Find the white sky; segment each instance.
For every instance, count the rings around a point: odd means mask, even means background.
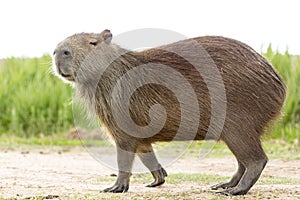
[[[52,53],[57,43],[68,36],[78,32],[98,32],[108,28],[115,35],[138,28],[160,28],[172,30],[190,37],[206,35],[219,35],[231,37],[245,42],[257,50],[265,49],[268,44],[272,43],[274,48],[284,51],[287,47],[291,53],[300,55],[300,8],[296,0],[273,1],[265,0],[204,0],[192,1],[184,0],[180,1],[154,0],[149,1],[135,0],[122,1],[110,0],[86,0],[82,1],[68,0],[9,0],[0,2],[0,58],[12,56],[40,56],[45,53]]]

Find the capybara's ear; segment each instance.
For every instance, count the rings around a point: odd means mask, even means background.
[[[111,34],[110,30],[106,29],[103,31],[102,30],[101,36],[103,40],[106,44],[110,44],[110,43],[112,39],[112,32]]]

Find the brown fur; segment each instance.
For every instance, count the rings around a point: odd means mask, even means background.
[[[199,140],[208,139],[223,140],[237,158],[239,165],[238,171],[229,182],[216,185],[212,189],[229,188],[222,193],[239,194],[245,194],[257,180],[267,161],[267,158],[261,146],[260,137],[267,125],[279,115],[285,99],[286,88],[282,80],[271,65],[260,55],[244,43],[228,38],[213,36],[198,37],[139,52],[128,51],[116,45],[110,43],[111,37],[110,31],[106,30],[99,34],[89,34],[83,33],[72,36],[60,43],[55,51],[55,63],[60,72],[68,75],[67,79],[75,82],[75,86],[80,95],[87,103],[91,111],[96,113],[102,123],[107,129],[120,149],[137,153],[152,152],[151,143],[159,141],[172,141],[177,132],[181,118],[181,113],[178,98],[167,88],[158,84],[146,84],[136,90],[130,98],[130,116],[135,123],[140,126],[146,126],[150,123],[149,110],[154,104],[160,104],[166,109],[167,117],[164,127],[154,136],[147,138],[139,138],[126,134],[117,124],[112,114],[111,99],[112,92],[119,79],[128,72],[138,66],[151,63],[162,64],[170,67],[181,73],[191,85],[196,94],[201,114],[197,133],[194,138],[187,130],[185,136],[176,139],[181,140]],[[214,62],[221,76],[224,84],[226,97],[226,116],[224,126],[219,139],[217,133],[207,134],[211,118],[211,99],[209,90],[201,74],[185,59],[165,49],[185,51],[195,58],[202,56],[190,51],[191,41],[195,41],[203,47]],[[99,84],[94,89],[89,89],[89,82],[96,78],[94,74],[99,73],[99,69],[87,68],[82,64],[87,55],[96,48],[100,49],[100,54],[95,57],[98,68],[109,65],[104,71]],[[151,170],[156,182],[153,186],[163,183],[166,174],[155,158],[154,154],[147,160],[140,156],[145,165]],[[127,191],[129,182],[130,167],[126,169],[120,169],[119,177],[115,185],[107,190],[113,192]],[[105,42],[101,47],[95,47],[90,41]],[[111,63],[110,58],[118,54],[122,55]],[[76,77],[78,71],[85,75],[80,78]],[[67,55],[63,56],[64,51],[69,51],[71,58]],[[186,130],[193,124],[186,124]],[[90,99],[95,95],[95,103]],[[125,85],[124,90],[132,86]],[[185,90],[179,85],[179,91]],[[151,169],[151,163],[157,166]]]

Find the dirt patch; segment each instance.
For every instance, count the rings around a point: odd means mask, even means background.
[[[0,196],[3,198],[13,198],[20,199],[28,197],[40,197],[40,199],[64,199],[101,198],[108,199],[112,198],[123,199],[137,198],[138,199],[149,199],[153,198],[166,199],[206,199],[210,198],[231,199],[235,199],[238,197],[229,197],[217,196],[210,190],[208,185],[201,185],[191,182],[179,184],[172,184],[167,181],[164,185],[158,188],[146,188],[145,183],[133,182],[128,193],[124,194],[114,194],[100,193],[101,190],[113,184],[114,178],[108,181],[102,181],[104,177],[110,177],[110,174],[117,173],[113,170],[105,167],[95,160],[83,149],[78,149],[70,152],[61,153],[60,151],[54,152],[48,152],[36,150],[24,151],[5,151],[0,152],[0,160],[1,166],[0,175],[1,179],[0,188]],[[237,199],[247,199],[251,198],[262,199],[300,199],[300,160],[289,160],[271,159],[264,171],[262,176],[283,177],[287,177],[287,183],[281,184],[267,184],[259,183],[254,186],[247,195]],[[228,157],[224,158],[206,158],[202,159],[192,158],[186,158],[180,159],[171,166],[166,168],[169,174],[184,173],[197,173],[224,176],[231,176],[236,169],[236,162],[233,157]],[[294,180],[293,183],[288,183],[289,178]]]

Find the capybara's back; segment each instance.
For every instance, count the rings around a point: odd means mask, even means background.
[[[217,103],[221,103],[226,100],[226,111],[225,121],[220,139],[227,140],[227,138],[235,138],[238,140],[259,140],[261,135],[270,122],[280,115],[285,98],[286,92],[286,87],[281,78],[267,60],[245,44],[233,39],[213,36],[207,36],[181,41],[157,48],[150,49],[142,52],[144,58],[143,63],[153,63],[171,67],[182,74],[186,80],[190,82],[197,96],[197,100],[201,114],[199,122],[199,129],[195,139],[219,139],[218,134],[207,135],[209,126],[211,122],[212,108],[212,93],[207,86],[204,77],[213,79],[217,74],[212,73],[207,75],[199,73],[192,64],[185,59],[173,52],[187,52],[198,61],[199,57],[192,46],[195,40],[200,44],[210,57],[214,65],[209,60],[205,67],[212,71],[215,66],[221,76],[225,91],[225,99],[219,94],[215,94]],[[171,120],[167,121],[164,128],[152,138],[147,138],[156,141],[163,141],[172,140],[176,134],[181,114],[179,104],[173,96],[167,92],[160,85],[150,88],[146,88],[131,97],[133,99],[147,99],[143,104],[132,109],[132,113],[137,113],[133,119],[141,124],[145,125],[150,122],[145,122],[148,115],[147,111],[155,103],[163,104],[163,107],[167,110],[168,116]],[[150,104],[148,98],[154,99]],[[168,80],[167,75],[164,79]],[[202,60],[207,58],[203,56]],[[221,84],[217,82],[213,84]]]

